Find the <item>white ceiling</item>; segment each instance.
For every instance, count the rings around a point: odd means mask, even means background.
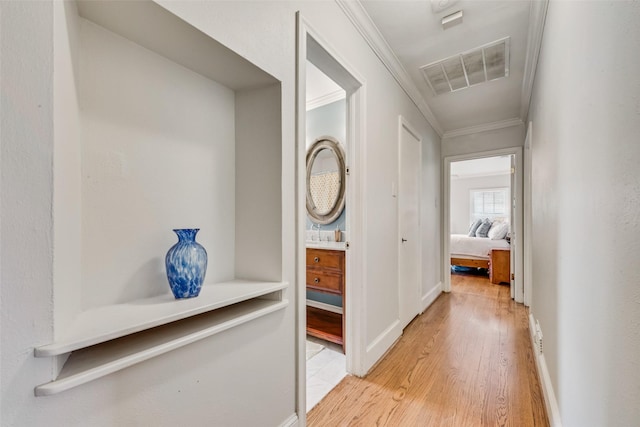
[[[450,171],[452,178],[467,178],[484,176],[508,174],[510,172],[511,164],[511,156],[507,155],[506,156],[492,157],[461,161],[451,163]]]
[[[346,97],[346,92],[336,83],[309,61],[306,61],[306,98],[307,110],[319,107]]]
[[[366,13],[360,15],[360,19],[368,14],[370,22],[363,27],[374,25],[393,52],[431,111],[439,128],[445,133],[492,123],[522,120],[523,104],[528,104],[528,96],[526,88],[525,65],[528,49],[528,41],[531,1],[519,0],[486,1],[478,0],[459,1],[442,11],[434,14],[430,1],[361,0],[360,4]],[[455,92],[435,96],[420,72],[420,67],[425,65],[497,40],[506,37],[510,37],[509,77],[485,83]],[[462,9],[464,15],[462,23],[444,30],[441,23],[441,18]],[[347,4],[345,9],[354,9]],[[537,51],[531,48],[530,54]]]

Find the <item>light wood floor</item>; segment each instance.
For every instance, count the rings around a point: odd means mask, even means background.
[[[308,413],[308,425],[322,427],[349,426],[549,426],[546,415],[528,332],[527,310],[510,299],[508,285],[491,285],[486,278],[455,274],[452,278],[452,292],[440,296],[429,309],[411,323],[393,349],[364,379],[348,376],[313,409]]]

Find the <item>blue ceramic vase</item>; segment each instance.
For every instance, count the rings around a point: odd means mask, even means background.
[[[207,253],[203,246],[202,246],[194,240],[199,229],[175,229],[173,230],[177,235],[179,240],[175,245],[170,248],[166,255],[165,262],[168,281],[171,289],[176,299],[190,298],[199,296],[205,275],[207,266]]]

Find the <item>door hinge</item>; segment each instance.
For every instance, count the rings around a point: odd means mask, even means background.
[[[347,166],[345,169],[345,173],[346,175],[350,175],[350,167]]]
[[[512,167],[510,172],[512,173],[510,174],[514,174],[515,172],[515,168]]]
[[[511,273],[511,280],[515,280],[515,276],[514,273]]]
[[[345,242],[345,248],[348,249],[350,248],[350,242],[346,241],[348,242]]]

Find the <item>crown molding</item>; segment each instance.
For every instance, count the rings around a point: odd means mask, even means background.
[[[525,66],[522,87],[521,98],[520,117],[524,123],[528,115],[537,65],[542,43],[545,22],[549,0],[537,0],[531,2],[530,9],[526,56]]]
[[[420,92],[411,79],[407,72],[391,49],[387,42],[373,22],[359,0],[335,0],[339,6],[350,20],[372,49],[376,55],[416,106],[438,135],[442,137],[444,131]]]
[[[488,131],[500,129],[510,127],[524,125],[524,123],[519,117],[510,119],[487,123],[463,128],[445,132],[442,136],[443,139],[467,135]]]
[[[306,109],[307,111],[324,106],[342,99],[345,99],[346,95],[344,90],[340,89],[335,91],[310,100],[306,102]]]

